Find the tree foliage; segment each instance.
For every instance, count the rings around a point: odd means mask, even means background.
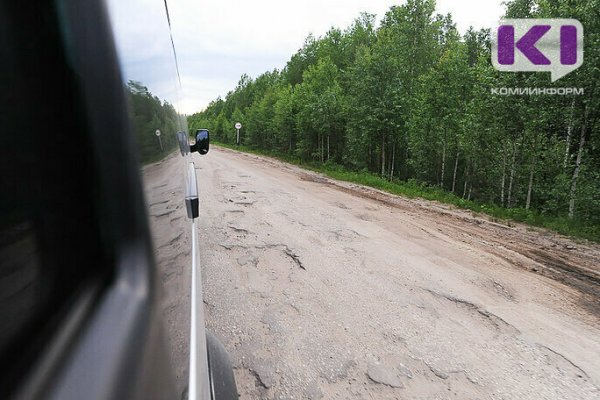
[[[157,96],[152,95],[142,83],[134,81],[129,81],[126,88],[130,104],[131,118],[138,148],[138,154],[142,163],[146,163],[154,161],[171,152],[177,145],[175,134],[180,130],[183,125],[178,114],[172,105],[165,101],[161,101]],[[161,134],[159,139],[155,134],[156,130],[160,130]]]
[[[576,18],[583,24],[585,32],[585,60],[583,66],[553,84],[545,73],[504,73],[494,70],[490,61],[490,31],[469,29],[464,36],[458,33],[450,15],[435,15],[435,0],[408,0],[404,5],[392,6],[377,27],[374,16],[362,13],[346,30],[332,28],[322,37],[309,36],[300,50],[293,55],[283,70],[267,72],[253,79],[245,75],[225,99],[216,99],[203,111],[189,117],[190,128],[212,128],[215,139],[228,143],[235,143],[234,122],[242,122],[241,142],[252,147],[294,155],[308,162],[337,164],[349,170],[365,170],[392,180],[414,180],[452,192],[457,196],[483,203],[559,217],[570,216],[600,230],[600,69],[600,1],[511,0],[506,3],[506,17]],[[584,96],[497,96],[490,89],[502,87],[557,87],[584,88]]]

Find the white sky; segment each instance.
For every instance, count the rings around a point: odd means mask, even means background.
[[[256,0],[251,1],[217,0],[172,0],[168,2],[183,91],[178,107],[179,111],[188,114],[200,111],[218,96],[223,97],[234,88],[242,74],[246,73],[254,78],[264,72],[275,68],[282,69],[291,56],[300,48],[308,34],[313,33],[317,38],[334,26],[345,30],[362,11],[375,14],[378,22],[391,6],[402,4],[404,1],[374,0]],[[502,0],[437,0],[437,11],[442,14],[451,13],[460,31],[464,33],[471,24],[476,28],[492,27],[503,14]]]

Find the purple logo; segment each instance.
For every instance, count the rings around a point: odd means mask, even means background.
[[[579,21],[572,19],[503,19],[492,37],[492,64],[499,71],[551,71],[551,81],[553,82],[581,66],[583,62],[583,28]]]

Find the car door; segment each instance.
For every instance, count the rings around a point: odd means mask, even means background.
[[[161,247],[175,254],[190,254],[177,262],[183,269],[198,277],[198,266],[191,268],[198,255],[194,218],[187,218],[185,202],[186,182],[189,201],[197,196],[194,164],[181,154],[179,137],[187,140],[185,118],[176,111],[178,84],[176,60],[169,28],[168,10],[164,1],[133,3],[64,0],[35,3],[7,1],[0,5],[0,52],[4,61],[0,66],[3,139],[0,175],[0,320],[1,398],[108,399],[181,398],[190,380],[189,398],[213,399],[220,381],[211,378],[218,369],[209,369],[210,335],[207,342],[203,321],[200,279],[182,283],[182,293],[195,291],[190,307],[179,303],[176,308],[193,318],[192,355],[185,353],[183,363],[192,366],[193,374],[184,373],[183,384],[178,388],[171,344],[164,331],[169,322],[163,295],[169,289],[160,266]],[[187,228],[170,236],[170,231],[150,234],[148,218],[180,213]],[[154,170],[176,189],[169,192],[163,184],[143,186]],[[154,192],[169,198],[152,203]],[[219,346],[211,358],[219,359]],[[130,53],[135,47],[148,51]],[[189,325],[177,328],[189,333]]]
[[[157,285],[161,293],[160,307],[164,315],[168,348],[178,393],[189,392],[189,398],[210,399],[207,349],[203,314],[202,291],[198,260],[198,246],[195,220],[198,216],[198,189],[193,155],[190,150],[186,116],[176,111],[181,94],[176,53],[172,36],[167,3],[162,1],[123,1],[111,0],[106,4],[117,51],[123,84],[129,104],[129,116],[134,133],[153,243],[157,274]]]

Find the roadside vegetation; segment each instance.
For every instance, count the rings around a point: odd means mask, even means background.
[[[440,201],[487,214],[500,219],[510,219],[549,228],[565,234],[600,241],[600,52],[600,0],[577,0],[566,2],[535,0],[512,0],[506,4],[506,17],[576,18],[584,25],[585,58],[582,67],[551,84],[549,73],[511,73],[494,71],[490,61],[490,31],[469,29],[463,36],[458,33],[450,15],[436,15],[434,0],[408,0],[404,5],[392,7],[379,22],[370,14],[361,14],[351,26],[344,29],[333,28],[322,37],[309,36],[283,69],[267,72],[253,79],[245,75],[224,99],[217,98],[203,111],[187,117],[190,130],[207,127],[216,141],[229,145],[236,143],[235,122],[242,122],[240,136],[243,150],[250,150],[302,164],[336,178],[364,184],[402,195]],[[495,95],[490,92],[496,88],[539,88],[584,88],[582,95]]]
[[[148,88],[139,82],[129,81],[125,88],[130,104],[129,110],[134,114],[130,117],[132,119],[139,159],[142,164],[146,164],[158,161],[175,150],[178,145],[175,133],[181,130],[181,118],[172,105],[149,92]],[[161,133],[160,140],[155,134],[157,128]]]
[[[600,227],[586,224],[576,219],[569,218],[565,216],[560,217],[543,214],[533,209],[527,210],[521,207],[507,208],[465,199],[438,187],[412,179],[405,181],[398,179],[390,180],[367,171],[351,171],[339,165],[306,161],[288,154],[269,150],[258,149],[242,145],[239,146],[216,141],[216,145],[242,152],[271,157],[286,162],[297,165],[309,170],[321,173],[333,179],[354,183],[382,190],[389,193],[411,198],[419,198],[453,205],[457,207],[490,216],[492,221],[504,223],[510,226],[510,221],[519,222],[552,230],[564,235],[600,242]]]

